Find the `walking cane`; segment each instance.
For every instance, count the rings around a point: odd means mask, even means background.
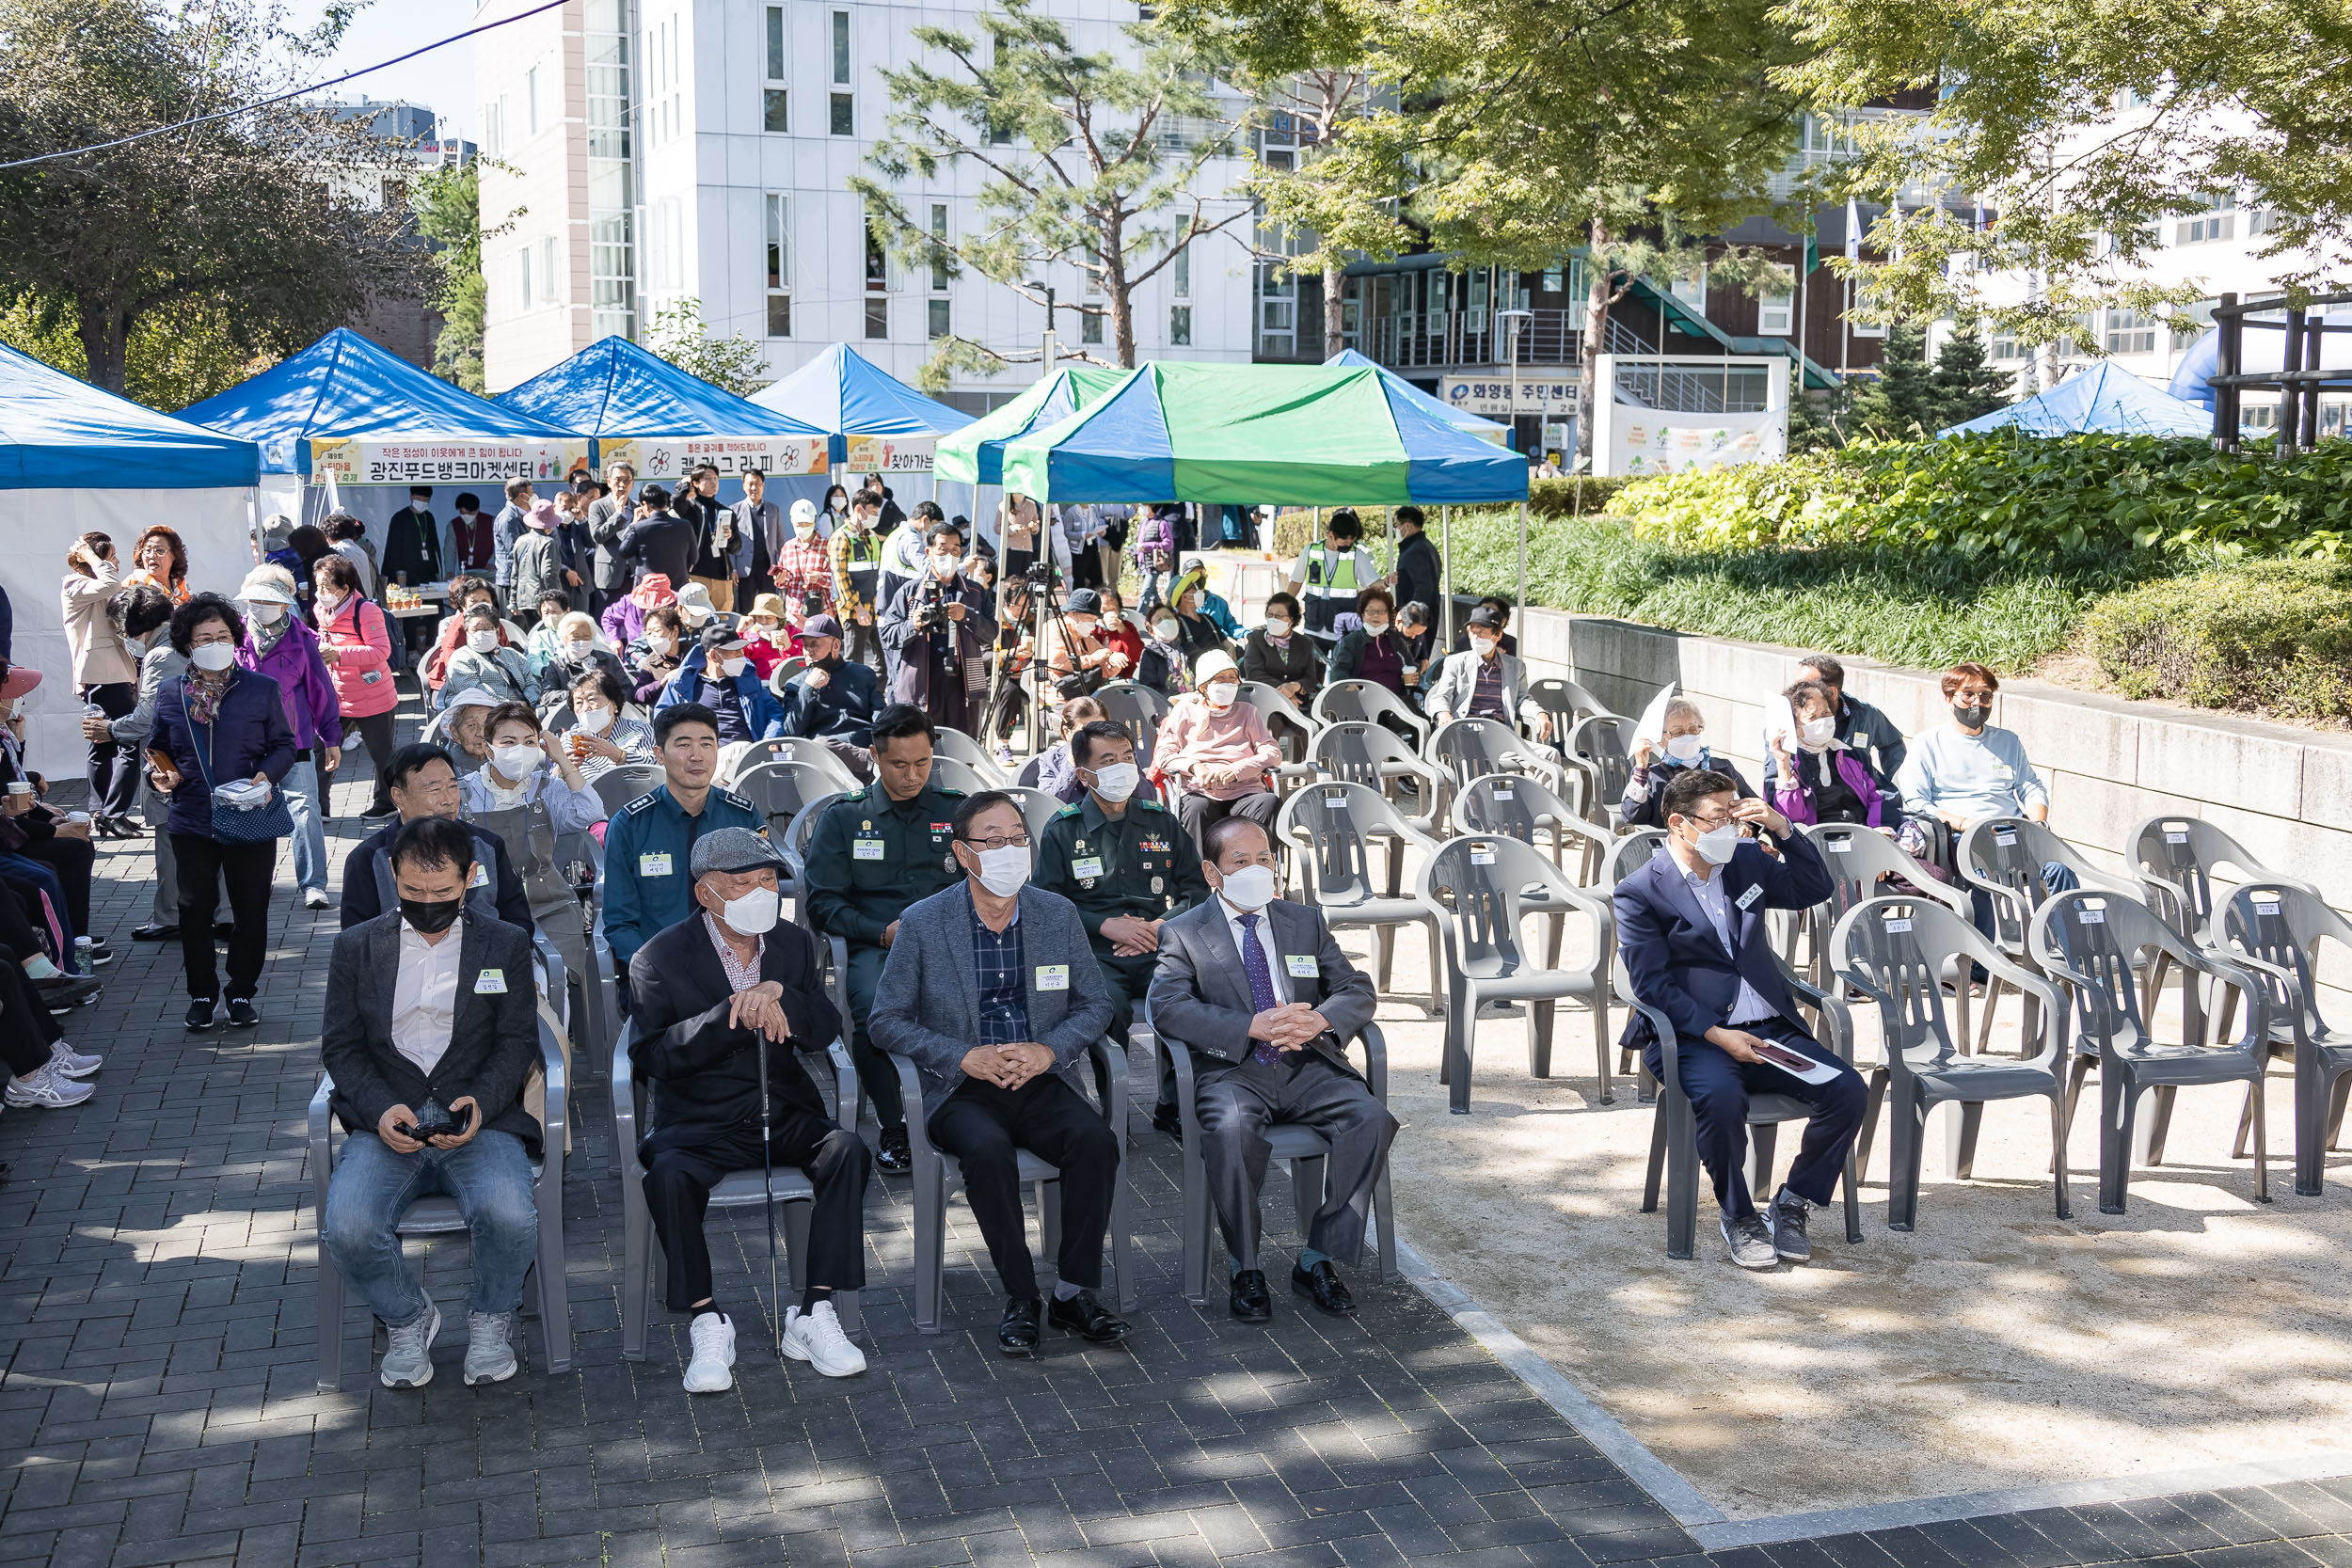
[[[781,1339],[783,1310],[778,1288],[777,1258],[778,1246],[772,1196],[772,1167],[771,1152],[771,1123],[768,1075],[768,1039],[763,1032],[755,1032],[755,1050],[758,1061],[763,1177],[763,1209],[767,1221],[771,1284],[771,1329],[779,1357],[784,1354]]]

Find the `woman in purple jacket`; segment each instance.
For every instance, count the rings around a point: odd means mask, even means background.
[[[165,830],[171,835],[180,878],[180,930],[191,1005],[184,1024],[192,1031],[213,1028],[220,997],[213,930],[215,889],[225,882],[233,924],[228,952],[227,1011],[232,1027],[253,1027],[261,1021],[253,1002],[266,957],[268,902],[277,847],[275,836],[237,841],[216,832],[215,787],[235,784],[265,785],[272,794],[294,766],[296,752],[280,689],[273,678],[237,665],[246,628],[233,604],[217,594],[204,593],[177,607],[169,623],[169,643],[191,663],[185,673],[172,678],[158,691],[153,729],[148,740],[150,783],[170,800]]]
[[[246,634],[237,657],[241,667],[269,676],[279,685],[298,756],[283,782],[294,828],[293,844],[294,870],[306,908],[321,911],[328,907],[324,824],[327,804],[326,791],[338,763],[343,729],[338,694],[319,649],[318,636],[294,613],[297,601],[292,574],[279,566],[262,565],[249,573],[237,595],[249,609]]]
[[[1883,823],[1883,799],[1863,758],[1838,745],[1835,737],[1836,700],[1825,684],[1802,680],[1785,692],[1798,727],[1794,736],[1783,730],[1772,737],[1773,769],[1768,784],[1772,805],[1792,822],[1865,825],[1891,832],[1893,823]]]

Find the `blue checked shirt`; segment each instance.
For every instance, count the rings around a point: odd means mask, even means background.
[[[1030,1037],[1024,978],[1024,954],[1017,907],[1012,921],[1001,934],[991,930],[978,915],[976,905],[968,903],[979,1009],[979,1045],[986,1047],[1027,1041]]]

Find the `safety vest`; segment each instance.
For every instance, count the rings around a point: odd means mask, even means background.
[[[1359,591],[1357,577],[1357,553],[1354,547],[1335,556],[1325,543],[1318,542],[1310,546],[1305,553],[1308,567],[1303,584],[1311,595],[1354,598]],[[1336,560],[1337,571],[1332,570]]]

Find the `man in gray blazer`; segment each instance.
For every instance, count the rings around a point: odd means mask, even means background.
[[[1017,1151],[1025,1147],[1058,1168],[1062,1229],[1051,1323],[1095,1343],[1115,1343],[1130,1329],[1095,1297],[1124,1140],[1084,1098],[1076,1069],[1111,1022],[1113,1008],[1081,919],[1067,898],[1028,885],[1032,849],[1024,814],[1010,795],[986,790],[962,799],[953,815],[952,854],[966,879],[905,909],[879,981],[867,1027],[877,1048],[910,1058],[920,1077],[929,1138],[961,1162],[966,1195],[1009,1300],[998,1340],[1007,1355],[1031,1356],[1039,1342],[1041,1308],[1036,1273],[1026,1240]]]
[[[523,1103],[523,1090],[540,1058],[531,940],[523,930],[467,910],[465,894],[474,863],[474,840],[465,825],[434,815],[405,825],[390,852],[399,908],[341,932],[333,946],[321,1053],[333,1083],[332,1108],[348,1133],[319,1226],[324,1266],[334,1266],[389,1326],[389,1343],[378,1373],[387,1387],[410,1388],[429,1383],[439,1311],[409,1274],[395,1227],[410,1200],[441,1192],[454,1198],[470,1232],[472,1282],[464,1380],[472,1385],[504,1380],[517,1370],[509,1337],[538,1235],[530,1160],[541,1150],[541,1127]]]
[[[1439,725],[1458,717],[1486,717],[1509,725],[1523,719],[1537,742],[1552,739],[1551,715],[1527,696],[1523,662],[1517,657],[1502,650],[1502,612],[1484,606],[1470,616],[1468,626],[1469,650],[1449,655],[1426,687],[1423,706],[1433,724]]]
[[[1292,1284],[1326,1314],[1347,1315],[1357,1308],[1333,1262],[1359,1260],[1373,1187],[1398,1125],[1347,1060],[1346,1043],[1372,1020],[1377,1001],[1373,982],[1347,960],[1317,910],[1275,898],[1277,857],[1262,827],[1235,816],[1214,825],[1207,835],[1203,870],[1216,895],[1162,925],[1158,966],[1147,998],[1152,1024],[1167,1049],[1189,1048],[1199,1068],[1196,1101],[1208,1183],[1230,1255],[1232,1314],[1244,1322],[1267,1322],[1271,1307],[1258,1255],[1262,1230],[1259,1201],[1270,1152],[1264,1131],[1278,1121],[1309,1125],[1329,1141],[1325,1200],[1314,1215],[1292,1274]]]

